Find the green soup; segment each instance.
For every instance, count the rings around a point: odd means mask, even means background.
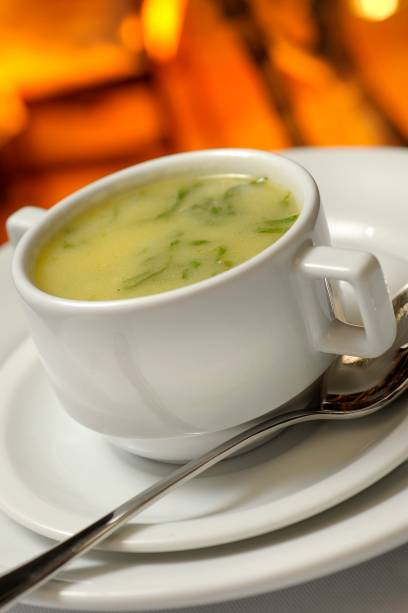
[[[99,203],[74,218],[44,245],[35,263],[33,272],[35,285],[47,293],[71,299],[92,300],[124,299],[158,293],[192,284],[224,272],[252,257],[279,239],[297,219],[299,208],[291,193],[266,178],[237,175],[198,176],[184,176],[158,181],[138,187]]]

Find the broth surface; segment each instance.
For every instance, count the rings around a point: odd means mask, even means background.
[[[299,208],[292,194],[280,186],[263,177],[235,175],[220,175],[192,177],[186,175],[154,182],[134,188],[97,204],[75,217],[43,246],[34,265],[33,275],[34,283],[42,290],[50,294],[71,299],[92,300],[124,299],[158,293],[192,284],[221,273],[249,259],[279,239],[298,218]]]

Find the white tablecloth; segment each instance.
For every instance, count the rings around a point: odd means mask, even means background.
[[[327,577],[269,594],[208,606],[189,607],[184,609],[172,609],[173,613],[177,612],[190,613],[406,613],[408,609],[408,545],[405,545],[367,562]],[[52,613],[52,609],[21,605],[17,605],[10,609],[11,613]],[[159,613],[169,610],[161,609]]]

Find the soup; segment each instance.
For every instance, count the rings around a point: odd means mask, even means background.
[[[292,194],[267,178],[237,175],[223,175],[192,177],[183,175],[146,184],[121,193],[95,205],[75,217],[43,246],[35,262],[33,274],[35,284],[42,290],[50,294],[71,299],[90,300],[116,300],[154,294],[189,285],[220,274],[249,259],[279,239],[297,219],[300,210]]]

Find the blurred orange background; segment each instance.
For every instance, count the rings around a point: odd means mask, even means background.
[[[178,151],[222,146],[279,149],[292,146],[361,145],[406,145],[408,137],[408,107],[405,100],[408,89],[408,0],[135,0],[0,0],[0,241],[6,241],[4,221],[11,212],[22,205],[33,204],[48,207],[72,191],[105,174],[149,158]]]

